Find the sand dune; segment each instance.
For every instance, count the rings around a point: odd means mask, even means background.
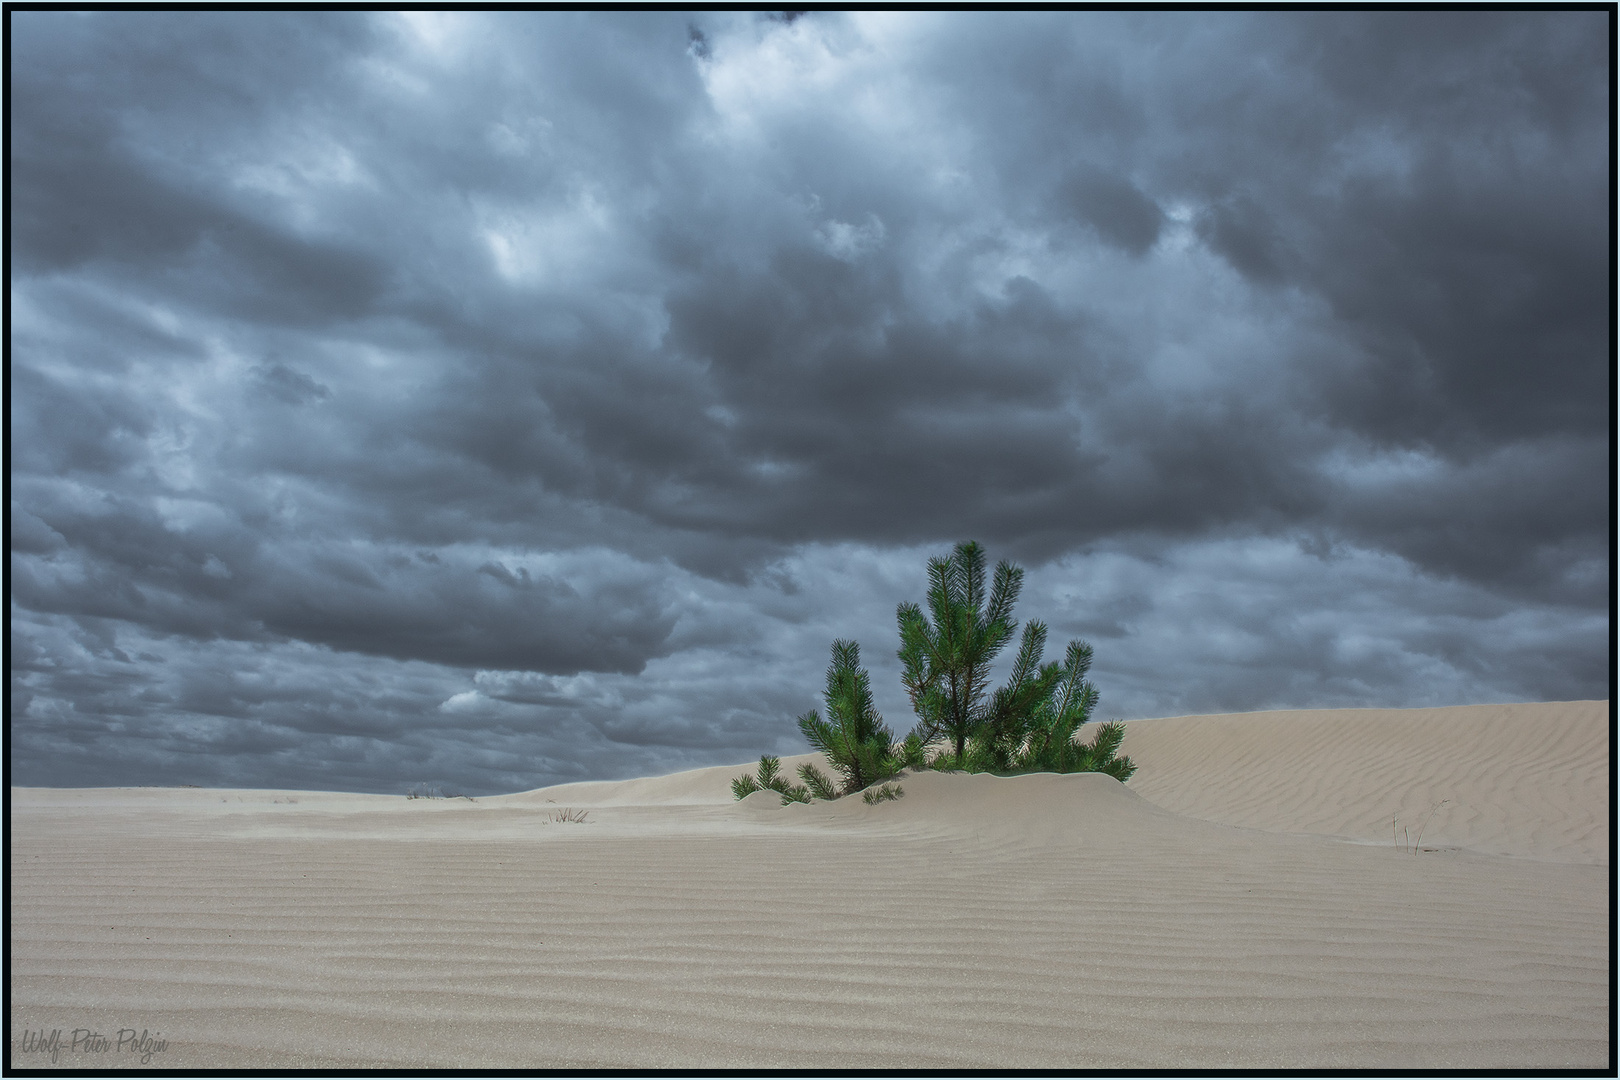
[[[138,1067],[139,1053],[70,1051],[71,1030],[148,1032],[158,1067],[1221,1068],[1609,1068],[1609,731],[1607,702],[1427,710],[1277,713],[1133,721],[1124,744],[1141,769],[1126,787],[1104,776],[905,776],[903,800],[782,806],[769,794],[733,802],[728,782],[748,765],[616,783],[573,784],[475,801],[275,791],[12,789],[12,1067],[49,1067],[29,1035],[61,1029],[59,1067]],[[1417,855],[1398,852],[1386,829],[1444,798],[1460,809],[1434,814]]]
[[[1608,703],[1588,701],[1396,710],[1285,711],[1145,720],[1130,723],[1121,749],[1141,767],[1130,786],[1150,801],[1177,812],[1224,823],[1276,831],[1317,833],[1393,844],[1392,818],[1415,833],[1424,823],[1423,843],[1560,861],[1609,862],[1610,727]]]

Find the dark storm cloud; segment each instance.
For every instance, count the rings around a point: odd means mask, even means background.
[[[374,301],[383,278],[382,266],[340,244],[298,239],[232,206],[191,163],[166,159],[140,143],[144,114],[158,113],[183,136],[212,140],[217,129],[255,120],[275,103],[263,97],[264,86],[290,79],[318,80],[362,28],[349,20],[203,15],[134,17],[117,25],[73,16],[48,21],[54,32],[30,33],[37,22],[23,13],[16,25],[20,39],[39,52],[15,69],[12,85],[13,257],[19,271],[58,272],[101,261],[161,274],[202,304],[250,316],[321,320],[358,313]]]
[[[46,536],[37,525],[23,536],[37,548],[57,537],[78,558],[31,557],[14,547],[12,599],[31,610],[135,622],[160,633],[253,640],[288,638],[351,651],[465,667],[525,668],[540,671],[639,671],[649,656],[658,655],[676,619],[659,599],[657,580],[649,573],[619,575],[581,586],[552,574],[490,560],[455,565],[364,545],[302,545],[288,539],[271,549],[243,529],[171,528],[145,508],[112,503],[91,514],[47,511]]]
[[[330,398],[330,389],[306,374],[296,371],[281,363],[270,366],[261,366],[254,369],[254,374],[258,377],[265,392],[286,404],[299,405]]]
[[[828,640],[859,636],[893,727],[909,726],[890,648],[895,603],[920,598],[923,561],[969,536],[1032,568],[1025,614],[1101,644],[1096,673],[1122,713],[1605,695],[1609,551],[1608,17],[1584,12],[754,14],[19,12],[12,14],[12,760],[21,782],[114,782],[134,775],[394,790],[419,764],[467,789],[488,790],[796,749],[790,717],[814,704]]]
[[[1261,284],[1276,284],[1283,280],[1285,256],[1275,226],[1251,197],[1237,196],[1211,204],[1200,217],[1197,230],[1203,240],[1246,278]]]
[[[1093,229],[1101,239],[1133,254],[1142,255],[1157,242],[1165,217],[1160,207],[1128,181],[1099,171],[1086,171],[1074,177],[1068,184],[1066,193],[1078,217]]]

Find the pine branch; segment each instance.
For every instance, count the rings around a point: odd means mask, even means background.
[[[1121,758],[1114,758],[1102,764],[1095,770],[1113,776],[1122,783],[1127,782],[1134,773],[1137,768],[1128,756]]]
[[[956,560],[960,568],[959,575],[962,581],[960,601],[963,607],[976,613],[984,603],[985,555],[983,548],[974,541],[957,545],[955,552]],[[997,586],[1001,586],[1002,568],[1006,563],[997,567]]]
[[[1025,624],[1021,642],[1008,683],[1008,687],[1020,687],[1030,682],[1035,676],[1040,664],[1047,636],[1047,626],[1036,619]]]
[[[832,780],[813,765],[807,762],[798,766],[798,774],[803,781],[810,795],[817,799],[830,801],[838,798],[838,793]]]
[[[1065,660],[1065,666],[1074,673],[1077,678],[1083,678],[1089,670],[1093,657],[1092,647],[1084,641],[1077,640],[1069,643]]]
[[[1104,762],[1113,759],[1123,740],[1125,733],[1124,724],[1116,720],[1105,723],[1100,727],[1092,743],[1092,753],[1098,762]]]
[[[797,723],[802,733],[811,746],[825,754],[830,753],[834,736],[831,730],[815,709],[812,709],[805,714],[797,718]]]
[[[1016,623],[1012,621],[1011,613],[1021,591],[1024,571],[1005,560],[998,564],[989,604],[984,616],[984,625],[1001,624],[1005,627],[1003,643],[1010,638],[1016,629]],[[982,554],[980,575],[982,580]]]

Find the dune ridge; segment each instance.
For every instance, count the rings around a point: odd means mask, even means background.
[[[1275,831],[1308,832],[1392,844],[1392,817],[1415,833],[1424,824],[1424,843],[1558,861],[1609,863],[1610,722],[1608,701],[1463,706],[1405,710],[1348,709],[1192,716],[1130,722],[1121,750],[1141,766],[1131,786],[1145,798],[1175,812],[1224,823]]]
[[[616,783],[572,784],[468,802],[304,792],[12,789],[12,1067],[50,1067],[20,1042],[26,1030],[133,1028],[163,1033],[160,1067],[685,1068],[1612,1068],[1608,1027],[1607,702],[1362,714],[1358,734],[1334,738],[1334,714],[1197,717],[1131,722],[1124,747],[1142,768],[1128,787],[1103,776],[906,775],[903,800],[781,806],[762,794],[735,803],[728,784],[747,764]],[[1468,803],[1433,851],[1407,856],[1370,833],[1385,803],[1424,763]],[[134,1060],[61,1055],[61,1067],[127,1068]],[[1464,767],[1433,755],[1468,734]],[[563,806],[588,810],[584,824],[553,820]],[[1276,784],[1273,804],[1253,792],[1256,775]],[[1367,760],[1382,735],[1395,756]]]

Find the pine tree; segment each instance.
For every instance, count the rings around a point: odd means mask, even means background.
[[[998,564],[989,597],[985,595],[985,553],[977,542],[958,543],[952,555],[929,561],[928,616],[915,604],[901,604],[897,610],[904,681],[919,721],[914,733],[924,744],[942,735],[951,739],[958,763],[963,759],[967,741],[987,720],[986,692],[991,662],[1012,638],[1018,626],[1010,616],[1022,584],[1023,570],[1004,561]]]
[[[1009,683],[995,692],[983,724],[970,737],[966,753],[957,764],[970,772],[1104,772],[1126,782],[1135,770],[1134,762],[1116,755],[1124,735],[1124,725],[1116,721],[1102,725],[1090,746],[1075,741],[1080,727],[1090,721],[1100,693],[1085,677],[1094,658],[1091,646],[1083,641],[1070,642],[1063,662],[1041,663],[1047,627],[1033,619],[1027,626]]]
[[[982,759],[991,771],[1011,771],[1016,768],[1021,753],[1029,742],[1064,675],[1064,667],[1056,662],[1040,663],[1048,630],[1045,624],[1032,619],[1026,626],[1008,683],[993,695],[984,723],[974,737],[970,757]]]
[[[1057,678],[1046,696],[1037,703],[1030,718],[1028,742],[1021,757],[1021,766],[1032,771],[1090,771],[1077,767],[1081,764],[1074,738],[1079,728],[1090,720],[1099,698],[1098,690],[1085,677],[1092,663],[1093,653],[1090,645],[1082,641],[1074,641],[1069,644]]]
[[[840,794],[849,794],[896,773],[900,765],[892,752],[893,738],[873,705],[869,673],[859,665],[859,646],[855,641],[838,640],[832,644],[832,662],[828,668],[824,698],[827,714],[825,721],[814,709],[797,719],[801,731],[813,747],[821,751],[844,782]],[[800,774],[812,791],[818,790],[818,782],[801,767]],[[809,772],[820,778],[821,774],[811,767]]]

